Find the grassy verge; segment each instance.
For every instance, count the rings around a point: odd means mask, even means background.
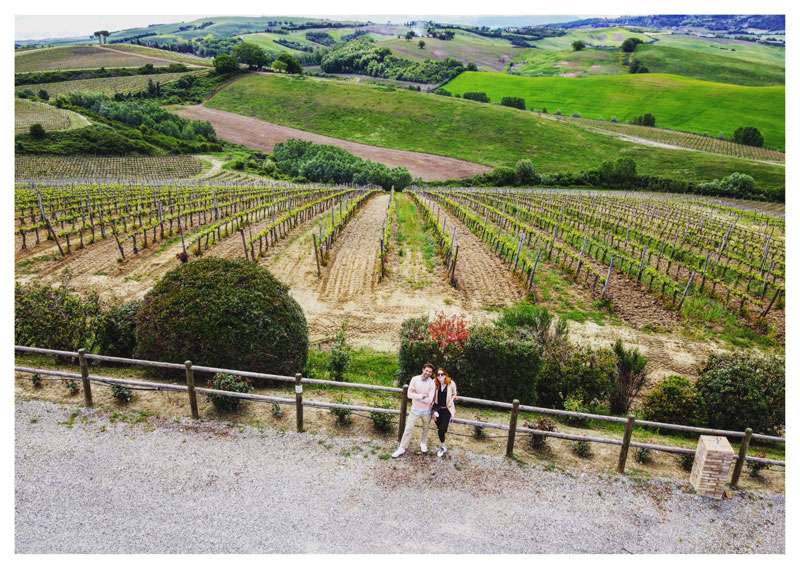
[[[413,259],[416,252],[421,253],[427,272],[434,274],[437,258],[434,240],[427,226],[423,224],[416,207],[409,197],[401,193],[396,193],[396,206],[395,210],[397,229],[394,233],[397,253],[399,257],[407,257]],[[431,280],[425,280],[418,282],[411,282],[412,287],[419,289],[429,284]]]

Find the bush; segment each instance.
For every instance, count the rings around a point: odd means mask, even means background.
[[[486,427],[481,425],[473,425],[474,433],[474,437],[477,439],[485,439],[487,435],[486,432]],[[480,414],[475,415],[475,420],[481,422],[486,422],[482,418]]]
[[[231,55],[225,54],[219,54],[213,59],[213,63],[215,70],[218,74],[223,74],[233,72],[239,70],[239,64],[236,59],[236,58]]]
[[[393,418],[392,414],[376,412],[370,412],[369,416],[373,423],[374,428],[381,433],[386,433],[391,432],[392,428]],[[371,407],[382,409],[388,409],[393,407],[391,401],[382,398],[381,400],[370,403]]]
[[[650,112],[645,114],[634,118],[632,122],[633,124],[652,127],[655,126],[655,117]]]
[[[41,388],[42,384],[42,377],[40,373],[34,373],[31,378],[33,388]]]
[[[580,457],[584,458],[588,458],[592,456],[592,452],[591,447],[589,442],[580,440],[572,441],[572,446],[574,453]]]
[[[580,40],[577,40],[572,42],[571,46],[574,51],[578,51],[582,50],[587,46],[584,42]]]
[[[284,415],[284,413],[282,409],[278,403],[274,402],[273,402],[271,406],[271,413],[274,418],[280,420]]]
[[[685,471],[691,471],[693,467],[694,459],[694,454],[680,454],[678,457],[679,464],[681,468]]]
[[[676,375],[672,375],[661,381],[647,394],[642,403],[642,413],[645,420],[694,426],[702,426],[706,424],[707,416],[705,402],[702,396],[688,379]]]
[[[572,345],[564,339],[559,342],[555,342],[543,353],[544,362],[538,387],[538,404],[554,408],[563,408],[565,400],[576,399],[586,406],[590,406],[606,401],[612,391],[616,374],[616,359],[611,351],[602,349],[595,350],[585,346]]]
[[[629,73],[633,74],[640,73],[649,73],[649,69],[639,60],[635,60],[631,62],[629,69]]]
[[[64,384],[70,395],[73,396],[77,394],[81,390],[78,384],[75,380],[71,379],[63,379]]]
[[[526,421],[523,425],[527,428],[541,431],[552,432],[556,432],[556,425],[552,420],[545,418],[538,418],[532,421]],[[546,447],[548,438],[547,436],[541,435],[531,434],[529,445],[533,450],[540,451]]]
[[[480,102],[489,103],[490,101],[488,95],[484,92],[464,92],[462,96],[463,99],[472,100]]]
[[[467,65],[466,70],[469,71],[473,71],[473,72],[478,70],[477,66],[475,62],[468,62]]]
[[[346,321],[342,323],[340,331],[336,334],[333,347],[328,361],[327,368],[334,380],[340,382],[344,381],[344,376],[350,363],[351,357],[351,350],[346,341],[346,328],[347,324]]]
[[[286,287],[256,263],[207,258],[183,264],[167,273],[145,297],[136,322],[136,353],[139,358],[178,362],[190,360],[209,366],[285,375],[302,371],[308,356],[308,332],[305,318],[297,302],[291,298]]]
[[[780,435],[785,425],[785,359],[775,356],[764,357],[743,352],[721,354],[712,354],[702,370],[695,386],[705,400],[708,416],[708,425],[713,428],[742,431],[749,426],[755,432],[765,434]]]
[[[623,41],[621,46],[621,50],[626,53],[631,53],[635,51],[637,45],[643,43],[642,39],[636,38],[628,38]]]
[[[132,400],[133,396],[131,389],[121,385],[113,384],[111,387],[112,396],[119,401],[123,403],[128,403]]]
[[[737,143],[760,147],[763,146],[764,138],[758,129],[754,127],[739,127],[734,132],[734,141]]]
[[[209,388],[217,390],[227,391],[241,393],[250,393],[253,389],[251,379],[224,373],[217,373],[209,382]],[[216,411],[222,413],[237,411],[242,399],[223,395],[209,395],[208,398],[213,404]]]
[[[135,332],[137,315],[142,304],[140,300],[113,306],[103,312],[100,318],[97,331],[97,343],[100,354],[116,357],[130,358],[134,356],[136,341]]]
[[[536,176],[533,164],[530,159],[520,159],[516,164],[516,176],[520,184],[527,184],[534,183],[536,179]]]
[[[651,450],[648,448],[638,447],[635,454],[635,459],[637,463],[643,464],[651,462]]]
[[[503,106],[505,106],[522,110],[526,110],[526,107],[524,98],[518,97],[503,97],[500,104]]]
[[[574,112],[572,116],[572,117],[577,118],[581,118],[581,114],[578,112]]]
[[[617,359],[616,363],[617,371],[613,390],[610,399],[611,412],[615,414],[622,414],[627,413],[632,402],[646,382],[647,374],[644,370],[648,360],[636,349],[625,349],[621,340],[617,339],[613,347],[613,351]]]
[[[341,426],[348,425],[351,421],[352,410],[341,408],[330,408],[330,412],[336,417],[337,423]],[[351,405],[351,401],[340,394],[335,396],[332,402],[336,404],[347,405]]]
[[[98,297],[93,292],[83,298],[73,295],[65,285],[55,288],[35,284],[24,286],[15,284],[15,335],[14,340],[16,345],[20,345],[58,350],[75,351],[81,348],[92,349],[95,333],[101,313]]]
[[[496,186],[500,187],[507,186],[513,186],[517,184],[517,175],[515,169],[507,166],[499,166],[492,171],[491,175],[492,183]]]
[[[752,478],[759,478],[762,470],[769,470],[769,464],[767,464],[756,462],[746,461],[745,464],[746,468],[749,470],[748,475]],[[757,454],[757,457],[762,458],[766,458],[766,452],[761,452]]]
[[[586,407],[580,397],[573,394],[564,400],[563,404],[564,410],[579,413],[588,413],[590,409]],[[590,421],[586,418],[573,416],[564,416],[563,418],[565,423],[571,426],[578,427],[588,427]]]
[[[35,123],[30,125],[29,129],[29,133],[31,137],[37,140],[41,140],[45,138],[47,134],[43,126],[39,123]]]

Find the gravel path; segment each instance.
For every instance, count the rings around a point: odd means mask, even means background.
[[[399,552],[496,553],[719,553],[742,552],[783,553],[785,549],[785,495],[736,493],[731,501],[713,502],[668,482],[555,471],[453,450],[447,459],[409,454],[397,460],[381,460],[380,455],[393,449],[395,442],[347,438],[330,439],[313,435],[195,421],[172,423],[154,418],[132,426],[106,413],[17,399],[15,409],[15,549],[17,553],[387,553]],[[447,503],[443,538],[431,538],[436,503]]]

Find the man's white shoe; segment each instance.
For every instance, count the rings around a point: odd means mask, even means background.
[[[399,448],[390,456],[393,458],[397,458],[404,454],[405,454],[405,450],[401,448]]]
[[[426,444],[425,443],[421,443],[420,445],[420,449],[422,453],[426,453],[428,452],[428,448]]]
[[[447,447],[443,445],[437,453],[437,457],[442,457],[447,451]]]

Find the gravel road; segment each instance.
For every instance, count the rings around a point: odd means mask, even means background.
[[[495,553],[783,553],[785,549],[785,495],[736,492],[733,499],[717,502],[694,495],[684,487],[665,481],[558,471],[465,453],[455,447],[445,459],[409,453],[396,461],[379,457],[394,448],[393,440],[338,438],[198,421],[169,422],[153,417],[132,426],[134,411],[120,411],[124,416],[49,403],[17,399],[15,407],[15,549],[17,553]],[[442,507],[445,515],[439,538],[432,538],[434,523]]]

